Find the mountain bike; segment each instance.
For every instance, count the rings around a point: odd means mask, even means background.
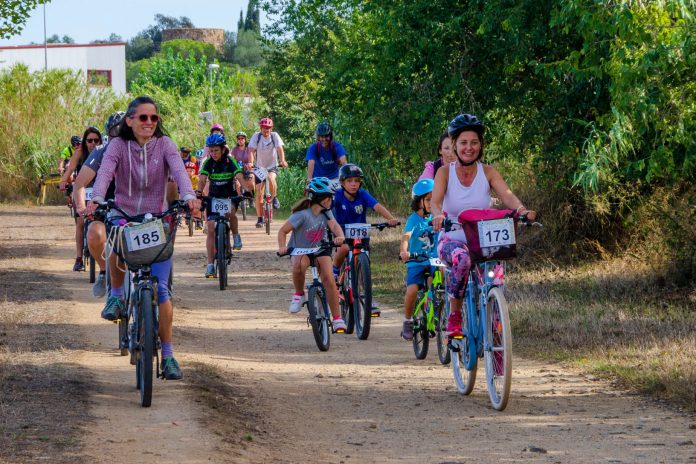
[[[326,291],[324,286],[320,280],[316,260],[317,255],[334,247],[330,242],[322,242],[319,247],[311,248],[288,248],[287,253],[277,256],[307,256],[310,261],[310,266],[312,277],[312,283],[307,286],[307,301],[303,304],[307,306],[308,312],[307,323],[311,326],[316,344],[320,351],[327,351],[330,346],[330,333],[342,333],[343,330],[334,331],[332,323],[331,315],[326,296]]]
[[[260,167],[255,167],[253,171],[256,177],[260,180],[263,185],[264,195],[262,200],[263,208],[263,221],[266,233],[270,235],[271,226],[273,215],[272,197],[268,180],[268,169]]]
[[[341,268],[338,279],[339,297],[342,317],[346,323],[347,327],[346,333],[350,334],[354,332],[360,340],[366,340],[369,336],[372,316],[372,286],[369,253],[369,240],[370,230],[374,228],[381,231],[388,227],[396,227],[387,223],[369,224],[354,223],[344,225],[346,243],[349,248],[349,253]]]
[[[93,220],[86,217],[83,220],[83,261],[85,266],[89,273],[89,282],[94,283],[96,279],[96,267],[95,258],[91,254],[89,249],[87,236],[89,227]],[[92,195],[92,188],[85,188],[85,202],[87,203],[91,201]]]
[[[507,301],[504,295],[505,260],[515,256],[514,246],[516,242],[515,231],[516,219],[526,225],[542,225],[528,220],[524,215],[517,216],[513,210],[508,213],[509,217],[492,220],[478,220],[478,236],[474,239],[467,233],[472,263],[467,279],[462,316],[462,336],[450,337],[449,343],[454,380],[460,394],[469,395],[475,385],[478,359],[483,357],[485,366],[487,387],[490,400],[494,409],[502,411],[508,403],[511,387],[512,359],[512,339]],[[446,219],[444,226],[446,231],[463,226]],[[487,257],[483,255],[477,257],[474,251],[479,244],[482,252],[486,250],[492,254]],[[511,250],[507,257],[503,255],[506,249]],[[448,315],[450,301],[447,297]]]
[[[153,374],[153,362],[156,363],[156,376],[161,378],[159,356],[157,279],[151,273],[151,264],[169,259],[173,252],[173,237],[177,227],[178,213],[187,209],[185,202],[177,201],[168,209],[162,213],[131,216],[115,205],[112,199],[96,208],[102,214],[111,211],[117,211],[128,222],[122,226],[112,226],[109,235],[109,246],[127,266],[132,278],[132,284],[127,302],[128,347],[136,367],[136,385],[140,392],[140,402],[142,407],[150,407],[152,400]]]
[[[230,221],[229,216],[232,212],[233,204],[241,200],[244,197],[238,196],[227,198],[216,198],[203,196],[202,199],[206,201],[206,205],[209,205],[209,213],[215,214],[215,237],[214,241],[215,247],[215,257],[214,261],[215,267],[215,272],[218,277],[220,290],[225,290],[228,285],[228,274],[227,269],[232,257],[232,251],[230,241]]]

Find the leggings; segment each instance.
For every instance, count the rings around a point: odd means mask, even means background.
[[[451,239],[447,237],[441,237],[438,246],[438,253],[440,260],[446,264],[450,270],[447,282],[448,293],[451,298],[463,300],[467,283],[467,278],[471,265],[471,261],[467,245],[461,241]]]
[[[170,271],[172,266],[172,258],[170,258],[161,262],[152,264],[151,268],[152,274],[158,281],[157,289],[158,297],[158,304],[164,303],[171,299],[171,294],[169,284]]]

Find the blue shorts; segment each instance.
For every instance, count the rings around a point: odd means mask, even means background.
[[[426,279],[426,274],[432,274],[431,267],[428,262],[425,262],[421,264],[414,265],[407,267],[406,282],[406,286],[415,285],[424,286],[427,284]]]

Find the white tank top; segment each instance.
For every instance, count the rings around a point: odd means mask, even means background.
[[[467,187],[461,184],[457,176],[456,169],[457,162],[452,162],[449,166],[449,176],[447,188],[443,202],[443,211],[450,218],[455,220],[461,211],[472,209],[482,209],[489,208],[491,204],[490,185],[485,174],[482,163],[476,162],[477,172],[471,185]],[[449,238],[466,242],[466,239],[461,229],[456,229],[449,232],[442,233]]]

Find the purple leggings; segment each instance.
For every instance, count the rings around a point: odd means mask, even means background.
[[[450,239],[446,237],[441,237],[438,246],[438,253],[440,260],[446,264],[450,270],[447,285],[449,296],[455,299],[463,299],[466,287],[468,274],[471,266],[471,261],[467,245],[462,241]]]

